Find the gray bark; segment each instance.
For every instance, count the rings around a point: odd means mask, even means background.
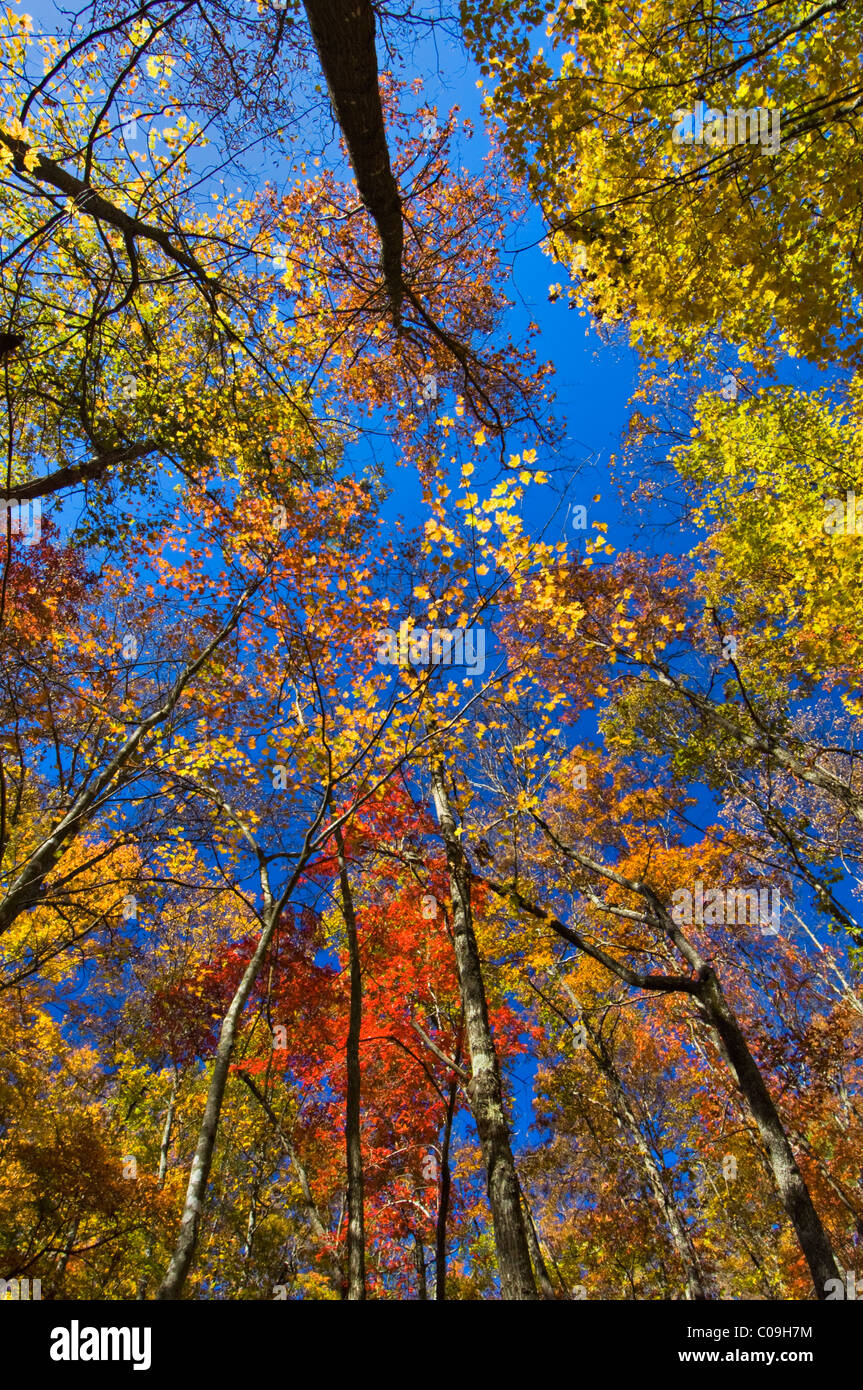
[[[160,1190],[164,1187],[167,1171],[168,1156],[176,1107],[178,1088],[178,1078],[175,1070],[175,1076],[170,1096],[160,1147],[160,1153],[158,1173],[158,1186]]]
[[[328,1236],[312,1192],[307,1172],[295,1146],[284,1130],[272,1106],[253,1080],[245,1072],[239,1071],[240,1077],[257,1100],[270,1120],[297,1177],[303,1201],[303,1207],[306,1220],[313,1237],[319,1248],[326,1249]],[[331,1285],[341,1296],[343,1280],[342,1272],[336,1259],[328,1254],[325,1261]]]
[[[522,1190],[522,1203],[524,1215],[526,1235],[537,1282],[543,1299],[555,1301],[558,1296],[550,1277],[542,1251],[536,1226],[528,1200]]]
[[[675,922],[655,892],[647,884],[632,880],[564,845],[539,821],[554,842],[576,861],[645,899],[651,911],[644,918],[628,909],[612,909],[625,918],[643,920],[664,931],[695,973],[689,978],[647,974],[633,970],[586,941],[581,935],[562,923],[552,912],[528,900],[512,885],[505,886],[485,876],[483,881],[497,894],[508,899],[532,917],[546,922],[553,932],[605,966],[626,983],[663,992],[682,992],[691,995],[700,1005],[700,1016],[711,1030],[757,1125],[777,1192],[794,1229],[812,1275],[816,1298],[826,1299],[825,1282],[839,1276],[832,1248],[793,1154],[780,1117],[733,1012],[722,991],[715,970],[706,963]],[[606,905],[588,887],[587,894],[600,910]]]
[[[361,1139],[361,1076],[359,1050],[362,1015],[362,982],[356,917],[344,849],[344,842],[341,827],[337,827],[335,832],[343,913],[347,932],[350,972],[350,999],[349,1026],[346,1049],[347,1083],[346,1110],[346,1150],[348,1189],[348,1301],[362,1301],[366,1298],[365,1279],[364,1187]]]
[[[435,1301],[446,1301],[447,1259],[447,1224],[449,1212],[451,1189],[451,1172],[449,1159],[458,1083],[458,1076],[454,1073],[449,1084],[441,1147],[441,1168],[435,1246]],[[457,1065],[461,1064],[463,1023],[459,1031],[454,1058]]]
[[[281,903],[277,907],[271,902],[257,946],[238,986],[222,1024],[202,1122],[191,1168],[177,1242],[167,1271],[157,1294],[157,1300],[171,1300],[179,1298],[197,1247],[202,1206],[210,1171],[222,1105],[237,1033],[242,1013],[263,961],[278,920]]]
[[[425,1254],[423,1242],[419,1234],[415,1232],[414,1237],[415,1248],[414,1253],[418,1287],[418,1297],[420,1301],[428,1301]]]
[[[643,1133],[605,1040],[583,1018],[583,1024],[594,1045],[592,1053],[612,1092],[612,1105],[623,1129],[638,1153],[642,1167],[658,1205],[663,1214],[676,1252],[684,1273],[686,1299],[692,1301],[709,1300],[710,1294],[702,1267],[688,1229],[673,1195],[670,1185],[665,1179],[651,1147]]]
[[[831,1244],[815,1208],[785,1132],[781,1119],[735,1017],[725,998],[715,972],[708,967],[700,996],[705,1019],[714,1033],[720,1048],[738,1084],[759,1132],[780,1200],[795,1230],[812,1276],[816,1297],[825,1301],[827,1294],[825,1286],[829,1280],[840,1278]]]
[[[505,1112],[499,1063],[489,1021],[482,967],[473,926],[470,892],[470,868],[460,843],[447,794],[442,764],[436,760],[432,766],[432,788],[447,855],[452,902],[455,955],[471,1064],[470,1096],[483,1156],[503,1298],[509,1300],[534,1300],[537,1294],[521,1203],[520,1188],[510,1141],[509,1128]]]

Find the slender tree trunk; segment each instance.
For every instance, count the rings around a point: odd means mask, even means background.
[[[699,997],[703,1006],[706,1019],[712,1028],[758,1128],[777,1190],[785,1210],[793,1225],[811,1273],[817,1299],[824,1300],[827,1296],[825,1285],[829,1280],[840,1278],[833,1251],[796,1161],[781,1120],[732,1010],[726,1000],[714,971],[708,967]]]
[[[449,1160],[452,1130],[457,1095],[458,1077],[453,1074],[449,1086],[441,1148],[441,1164],[440,1187],[436,1228],[435,1257],[435,1301],[446,1301],[447,1257],[447,1227],[451,1190],[451,1172]],[[461,1064],[463,1023],[459,1029],[454,1058],[457,1065]]]
[[[423,1242],[419,1234],[414,1232],[415,1250],[415,1264],[417,1272],[418,1295],[419,1301],[428,1301],[425,1252]]]
[[[175,1075],[169,1100],[167,1112],[161,1140],[158,1174],[158,1187],[160,1191],[164,1186],[167,1172],[168,1157],[175,1113],[178,1089],[178,1077],[175,1069]]]
[[[302,851],[282,892],[275,900],[270,888],[267,860],[248,829],[226,802],[219,802],[232,817],[256,855],[262,896],[262,930],[255,950],[235,992],[222,1024],[203,1116],[189,1177],[178,1239],[167,1271],[157,1294],[158,1300],[171,1300],[179,1297],[197,1248],[201,1209],[211,1166],[226,1085],[241,1017],[250,993],[260,971],[281,914],[304,869],[311,851],[312,835],[330,799],[329,785],[318,817],[307,830]]]
[[[72,1223],[68,1237],[60,1253],[55,1266],[54,1276],[58,1290],[63,1279],[77,1236],[81,1218],[75,1217]]]
[[[350,1000],[349,1023],[346,1051],[347,1078],[346,1117],[346,1148],[348,1191],[348,1301],[360,1301],[366,1298],[365,1277],[364,1191],[361,1138],[361,1076],[359,1051],[362,1016],[362,983],[356,918],[345,856],[343,835],[340,827],[335,830],[343,913],[347,931],[350,971]]]
[[[655,1198],[665,1217],[670,1236],[684,1273],[686,1299],[692,1301],[708,1300],[710,1295],[702,1267],[684,1219],[631,1105],[622,1080],[601,1031],[591,1025],[566,981],[557,974],[558,982],[578,1011],[580,1024],[592,1043],[591,1055],[608,1084],[612,1097],[612,1105],[619,1123],[638,1153],[642,1167]]]
[[[258,1101],[270,1120],[296,1175],[300,1188],[306,1220],[313,1237],[320,1250],[327,1251],[329,1237],[314,1199],[307,1172],[294,1145],[284,1130],[275,1112],[266,1097],[253,1080],[244,1071],[239,1071],[239,1076]],[[324,1259],[332,1288],[342,1296],[344,1280],[343,1273],[335,1256],[327,1252]]]
[[[246,1232],[246,1246],[242,1262],[247,1266],[251,1259],[254,1236],[257,1225],[257,1207],[259,1192],[259,1174],[257,1171],[253,1183]]]
[[[509,1300],[530,1300],[538,1298],[520,1198],[520,1188],[510,1141],[509,1129],[504,1108],[500,1069],[490,1026],[481,963],[473,926],[470,893],[470,868],[456,832],[456,826],[447,795],[442,764],[436,760],[432,766],[432,787],[447,856],[452,901],[455,956],[471,1062],[470,1094],[483,1156],[503,1298]]]
[[[157,1183],[159,1191],[163,1189],[166,1178],[169,1153],[179,1085],[179,1075],[175,1064],[173,1081],[160,1144],[159,1165]],[[145,1272],[139,1279],[137,1287],[137,1299],[143,1301],[147,1296],[148,1277]],[[152,1237],[148,1235],[145,1252],[148,1263],[152,1255]]]
[[[522,1189],[522,1201],[527,1239],[539,1289],[543,1299],[548,1300],[556,1300],[557,1292],[551,1280],[542,1251],[536,1226],[528,1200]]]
[[[664,1215],[675,1250],[683,1268],[685,1283],[685,1298],[692,1301],[709,1300],[710,1295],[702,1268],[688,1229],[673,1195],[663,1176],[650,1145],[646,1139],[631,1106],[620,1076],[615,1067],[605,1040],[583,1019],[583,1023],[594,1045],[593,1055],[611,1090],[613,1107],[622,1126],[639,1154],[642,1166],[657,1202]]]
[[[569,847],[568,854],[575,861],[642,896],[658,918],[669,939],[696,974],[696,979],[639,973],[608,956],[558,920],[553,913],[530,902],[512,886],[506,888],[490,879],[483,880],[495,891],[539,919],[547,922],[555,933],[600,963],[625,982],[668,993],[687,992],[700,1006],[700,1017],[710,1028],[744,1098],[759,1131],[780,1200],[794,1228],[811,1273],[817,1299],[825,1300],[827,1282],[840,1277],[832,1248],[795,1159],[778,1112],[731,1007],[726,1000],[713,967],[707,964],[684,934],[654,890],[646,884],[630,880]]]
[[[328,87],[335,115],[338,120],[356,177],[359,194],[377,224],[382,246],[381,264],[395,322],[400,322],[403,295],[402,262],[404,236],[401,199],[391,166],[379,87],[378,65],[375,44],[375,11],[371,0],[304,0],[306,13]]]
[[[87,824],[90,813],[106,793],[116,794],[134,774],[133,759],[151,732],[169,719],[187,687],[236,626],[250,594],[261,585],[257,583],[248,587],[234,605],[228,620],[200,655],[186,665],[163,702],[134,728],[101,771],[79,790],[67,812],[25,862],[0,903],[0,933],[5,932],[19,914],[44,900],[46,880],[59,860]]]
[[[212,1161],[222,1104],[239,1023],[249,995],[260,969],[278,920],[277,906],[270,903],[257,947],[236,990],[222,1024],[202,1122],[191,1168],[177,1242],[167,1271],[157,1294],[157,1300],[171,1300],[179,1297],[193,1259],[197,1245],[201,1210]]]

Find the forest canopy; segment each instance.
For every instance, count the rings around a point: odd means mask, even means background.
[[[0,387],[0,1300],[828,1301],[853,1296],[863,1234],[862,1064],[863,882],[863,331],[860,0],[773,4],[496,0],[391,7],[376,0],[97,0],[76,12],[21,0],[0,12]]]

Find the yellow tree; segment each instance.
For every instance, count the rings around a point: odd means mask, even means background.
[[[767,366],[778,350],[819,361],[859,362],[863,346],[859,302],[862,278],[857,246],[861,190],[857,150],[861,65],[859,0],[815,7],[788,2],[745,10],[726,0],[701,13],[676,0],[607,6],[599,0],[562,0],[549,8],[526,1],[467,0],[461,9],[469,41],[492,85],[486,106],[502,123],[504,142],[516,171],[525,177],[546,218],[549,251],[571,274],[570,301],[606,324],[627,323],[635,343],[649,355],[695,357],[715,335],[739,347],[742,359]]]

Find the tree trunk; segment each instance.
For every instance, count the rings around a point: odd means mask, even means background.
[[[343,912],[347,933],[350,969],[350,1000],[349,1023],[346,1051],[347,1081],[346,1114],[346,1148],[348,1195],[348,1231],[347,1240],[348,1262],[348,1300],[360,1301],[366,1298],[365,1279],[364,1193],[360,1120],[361,1098],[361,1078],[359,1048],[362,1017],[362,983],[356,918],[345,857],[342,831],[339,826],[335,831]]]
[[[236,990],[229,1008],[223,1020],[204,1112],[188,1183],[178,1239],[167,1271],[157,1294],[157,1300],[171,1300],[179,1297],[193,1259],[197,1245],[201,1210],[210,1170],[224,1094],[240,1018],[264,958],[277,923],[280,907],[271,904],[256,949]]]
[[[158,1187],[160,1191],[164,1186],[167,1172],[168,1157],[175,1113],[178,1090],[178,1075],[175,1067],[175,1074],[168,1105],[166,1117],[161,1140],[158,1174]]]
[[[826,1282],[840,1277],[831,1245],[816,1210],[787,1138],[782,1122],[734,1015],[724,996],[714,971],[708,967],[699,997],[708,1023],[712,1028],[758,1128],[777,1190],[785,1210],[793,1225],[811,1273],[817,1299],[826,1300]]]
[[[557,1293],[551,1280],[541,1247],[538,1233],[528,1201],[522,1189],[522,1201],[527,1239],[539,1289],[544,1300],[557,1300]]]
[[[91,812],[107,794],[114,795],[135,776],[133,759],[140,751],[148,734],[167,721],[179,703],[185,690],[235,628],[250,596],[261,585],[259,581],[247,588],[235,603],[225,624],[198,656],[185,666],[162,703],[136,726],[101,770],[79,790],[67,812],[27,859],[0,903],[0,933],[6,932],[19,913],[37,905],[44,900],[46,881],[62,856],[81,834]]]
[[[604,1039],[583,1020],[583,1024],[595,1047],[592,1054],[611,1090],[613,1107],[622,1126],[639,1154],[642,1166],[657,1202],[664,1215],[675,1250],[683,1268],[685,1283],[685,1298],[692,1301],[709,1300],[710,1295],[696,1250],[685,1222],[633,1111],[619,1074],[616,1069]]]
[[[80,1217],[74,1217],[68,1237],[60,1253],[55,1266],[54,1276],[58,1293],[77,1237],[80,1221]]]
[[[485,1168],[503,1298],[510,1300],[530,1300],[538,1298],[520,1198],[520,1188],[514,1161],[505,1111],[499,1063],[489,1023],[482,968],[473,927],[470,893],[470,869],[456,833],[456,827],[446,791],[442,763],[432,763],[432,788],[447,855],[452,902],[455,955],[471,1064],[470,1094]]]
[[[332,1288],[342,1296],[344,1282],[343,1273],[335,1256],[328,1251],[329,1237],[315,1202],[307,1172],[296,1148],[284,1130],[275,1112],[266,1097],[253,1080],[244,1071],[239,1071],[238,1075],[258,1101],[271,1123],[295,1172],[300,1188],[306,1220],[319,1250],[325,1252],[325,1263]]]
[[[333,110],[340,125],[361,197],[376,224],[382,244],[381,265],[395,324],[400,324],[403,295],[402,261],[404,236],[401,199],[391,167],[379,87],[377,55],[375,45],[375,12],[370,0],[305,0],[305,9],[322,68],[328,84]]]
[[[157,1184],[160,1191],[164,1188],[167,1172],[168,1158],[178,1095],[179,1075],[175,1064],[173,1081],[161,1140]],[[137,1292],[137,1299],[143,1302],[147,1297],[148,1276],[144,1274],[138,1279]],[[152,1256],[152,1237],[148,1235],[145,1250],[145,1255],[148,1262]]]
[[[414,1232],[415,1250],[415,1264],[417,1272],[418,1295],[419,1301],[428,1301],[425,1253],[423,1242],[419,1234]]]
[[[585,941],[580,935],[560,922],[553,913],[530,902],[513,887],[506,888],[488,878],[483,879],[494,891],[541,920],[545,920],[554,932],[628,983],[668,993],[686,992],[700,1005],[699,1015],[711,1030],[757,1125],[780,1200],[792,1223],[811,1272],[817,1299],[826,1300],[826,1283],[839,1277],[833,1251],[793,1154],[780,1117],[733,1012],[722,991],[715,970],[706,963],[682,931],[654,890],[648,884],[632,881],[569,847],[567,853],[577,862],[645,898],[667,936],[697,976],[693,978],[638,973]]]
[[[451,1172],[449,1160],[452,1130],[457,1095],[458,1077],[454,1073],[449,1086],[441,1148],[441,1164],[440,1187],[436,1228],[435,1257],[435,1301],[446,1301],[447,1255],[447,1227],[451,1190]],[[457,1065],[461,1063],[463,1023],[459,1030],[454,1058]]]

